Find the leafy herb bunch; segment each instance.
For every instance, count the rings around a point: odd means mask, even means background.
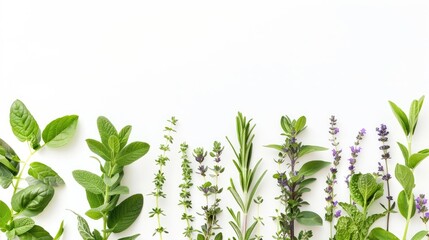
[[[12,191],[11,208],[4,202],[0,200],[0,231],[5,232],[8,239],[19,239],[23,240],[34,239],[42,239],[47,240],[56,239],[60,239],[63,232],[63,223],[61,223],[60,228],[54,238],[43,228],[35,223],[32,217],[36,216],[44,210],[53,198],[54,194],[54,187],[64,185],[64,181],[55,171],[45,164],[38,162],[31,162],[32,156],[46,146],[54,148],[63,146],[69,142],[74,135],[78,121],[78,116],[74,115],[65,116],[52,121],[45,128],[42,132],[36,120],[24,104],[19,100],[15,100],[10,109],[10,123],[14,134],[20,142],[27,142],[30,152],[26,160],[21,160],[16,153],[4,140],[0,139],[0,187],[7,189],[12,186]],[[23,174],[27,169],[28,164],[29,165],[27,181],[28,186],[23,189],[20,184],[24,178]],[[44,143],[41,142],[42,138]]]
[[[285,164],[288,170],[278,172],[273,176],[276,180],[281,193],[277,198],[284,207],[283,211],[278,211],[279,215],[274,218],[279,223],[278,230],[273,238],[277,239],[288,240],[293,240],[297,239],[301,240],[310,239],[312,236],[312,230],[303,230],[296,234],[296,222],[308,226],[322,225],[322,219],[317,213],[310,211],[302,211],[301,208],[308,204],[303,198],[303,194],[310,191],[309,185],[317,179],[309,177],[325,167],[330,166],[329,162],[318,160],[309,161],[305,163],[298,169],[298,166],[300,158],[312,152],[328,150],[322,147],[309,145],[304,145],[298,139],[299,134],[306,128],[306,118],[302,116],[296,120],[292,120],[287,116],[281,117],[281,126],[283,131],[282,135],[285,136],[285,142],[281,145],[274,144],[266,146],[279,151],[278,158],[274,161],[280,166]]]
[[[119,203],[120,196],[129,193],[129,188],[120,184],[125,174],[124,168],[133,163],[145,155],[149,150],[149,144],[137,141],[128,144],[129,137],[131,133],[132,127],[128,125],[118,132],[112,123],[105,117],[100,116],[97,120],[98,129],[101,141],[90,139],[86,140],[88,146],[91,151],[98,156],[93,158],[99,161],[101,173],[100,175],[84,170],[77,170],[73,171],[73,178],[85,189],[88,202],[91,208],[84,214],[94,220],[102,219],[103,223],[103,227],[102,231],[95,229],[91,231],[87,221],[77,213],[78,225],[78,230],[81,236],[85,240],[108,240],[112,233],[118,233],[122,232],[131,226],[136,220],[142,211],[143,205],[143,194],[135,194],[127,198]],[[120,239],[122,240],[134,240],[140,235],[138,234],[131,236]]]

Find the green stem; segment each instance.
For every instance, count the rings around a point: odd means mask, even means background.
[[[110,233],[107,232],[107,222],[108,218],[107,214],[103,214],[103,240],[107,240],[109,238],[110,234]],[[104,204],[105,206],[109,203],[110,197],[109,198],[110,187],[106,184],[104,196]],[[107,176],[110,177],[111,177],[111,172],[114,167],[115,166],[111,166]]]
[[[161,224],[160,213],[157,213],[157,219],[158,229],[162,228],[161,227]],[[156,209],[159,209],[159,194],[157,194],[156,197]],[[160,231],[159,234],[160,238],[158,239],[162,240],[163,239],[162,235],[162,231]],[[160,165],[159,171],[162,172],[162,165]],[[165,150],[163,155],[165,155],[166,151],[165,153]]]
[[[406,223],[404,232],[403,237],[403,238],[401,239],[406,240],[409,224],[411,217],[413,208],[409,206],[412,206],[413,204],[414,199],[413,198],[413,194],[411,194],[408,200],[408,207],[409,205],[408,209]]]

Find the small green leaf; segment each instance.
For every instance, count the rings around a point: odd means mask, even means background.
[[[129,188],[125,186],[117,186],[117,187],[110,191],[109,190],[109,194],[110,196],[114,195],[127,194],[129,193]]]
[[[415,185],[414,182],[414,176],[411,170],[406,166],[399,164],[397,164],[395,168],[395,176],[399,183],[401,184],[407,195],[408,196],[412,194],[412,191]]]
[[[298,157],[301,157],[310,153],[316,152],[319,151],[323,151],[328,150],[328,148],[317,146],[307,145],[302,145],[298,154]]]
[[[78,221],[78,230],[80,234],[83,239],[84,240],[95,240],[92,234],[91,233],[89,226],[86,220],[78,214],[73,212],[77,217]]]
[[[398,208],[401,214],[404,218],[407,218],[409,206],[408,202],[410,198],[410,196],[409,198],[404,190],[403,190],[399,193],[397,202]],[[414,216],[416,209],[415,205],[414,196],[413,196],[411,217]]]
[[[134,235],[118,239],[119,240],[133,240],[138,239],[136,238],[140,236],[140,234],[136,234]]]
[[[105,145],[98,141],[93,139],[87,139],[86,141],[88,146],[91,151],[101,157],[105,160],[107,161],[111,161],[111,155],[109,150]]]
[[[221,233],[219,233],[215,236],[214,240],[223,240],[223,234]]]
[[[420,240],[424,238],[425,238],[428,233],[428,231],[427,230],[423,230],[418,232],[410,239],[413,240]]]
[[[120,176],[120,174],[116,174],[111,177],[109,177],[105,175],[104,178],[104,182],[107,186],[111,187],[112,186],[116,183],[117,183],[118,180]]]
[[[405,165],[408,166],[409,166],[409,153],[407,149],[407,147],[406,147],[402,144],[399,142],[397,142],[398,145],[401,151],[405,161]]]
[[[409,161],[408,167],[411,167],[409,168],[414,169],[418,164],[429,156],[429,149],[425,149],[421,151],[420,151],[417,153],[415,153],[410,156]]]
[[[87,191],[86,190],[86,194],[87,200],[91,208],[96,208],[104,204],[104,198],[102,194],[95,194],[91,192]]]
[[[200,234],[197,235],[197,240],[205,240],[204,235]]]
[[[267,145],[263,147],[271,148],[277,150],[281,152],[284,152],[284,147],[282,145],[270,144],[271,145]]]
[[[15,212],[20,213],[24,215],[29,217],[37,215],[44,210],[51,200],[54,194],[54,189],[50,186],[43,184],[38,184],[36,185],[31,185],[12,196],[12,208]]]
[[[52,186],[56,186],[63,185],[65,184],[63,180],[56,172],[46,165],[42,163],[38,162],[32,162],[28,171],[28,174],[36,179],[37,179],[46,184]]]
[[[33,149],[37,149],[39,146],[41,135],[40,129],[38,124],[30,112],[24,104],[19,100],[15,100],[12,105],[10,109],[10,122],[13,132],[18,139],[22,142],[26,141],[31,142]]]
[[[35,225],[35,226],[25,233],[19,236],[19,239],[22,240],[53,240],[52,236],[43,228],[41,226]],[[54,239],[57,240],[57,239],[58,238]]]
[[[60,224],[59,228],[56,235],[55,236],[53,240],[59,240],[63,234],[64,230],[64,222],[63,220]]]
[[[295,127],[295,131],[298,133],[305,129],[306,122],[306,118],[305,116],[301,116],[296,122]]]
[[[106,117],[102,116],[99,116],[97,120],[97,124],[99,132],[102,142],[105,146],[108,146],[108,143],[110,136],[117,136],[118,138],[118,133],[116,129],[113,125]]]
[[[128,165],[139,159],[145,155],[149,150],[150,147],[149,144],[142,142],[133,142],[128,145],[120,151],[118,156],[117,163],[119,166],[123,166]]]
[[[78,115],[71,115],[69,116],[65,116],[57,119],[51,122],[47,125],[43,131],[42,136],[43,140],[47,146],[52,147],[60,147],[65,145],[71,140],[75,133],[78,121]]]
[[[113,136],[110,136],[108,141],[108,145],[111,151],[112,152],[116,155],[119,152],[120,148],[120,144],[119,140],[117,136],[111,135]]]
[[[398,240],[400,239],[393,234],[379,227],[376,228],[372,229],[368,237],[368,240]]]
[[[102,179],[97,175],[88,171],[82,170],[76,170],[74,171],[73,172],[73,176],[76,181],[83,187],[88,191],[89,191],[95,194],[103,194],[105,190],[106,186]]]
[[[7,189],[11,184],[13,180],[14,175],[4,166],[0,164],[0,186],[1,184],[2,188]]]
[[[297,217],[297,221],[301,224],[305,225],[306,226],[321,226],[323,223],[323,221],[321,217],[316,213],[309,211],[301,211]]]
[[[316,173],[320,170],[330,165],[331,163],[326,161],[316,160],[314,161],[310,161],[305,163],[301,168],[298,173],[301,176],[310,176]]]
[[[25,233],[32,229],[35,224],[35,223],[31,218],[25,217],[23,218],[18,218],[13,221],[13,225],[15,230],[16,235],[20,235]]]
[[[136,194],[126,199],[113,209],[109,214],[107,225],[112,232],[117,233],[121,232],[125,230],[132,225],[140,214],[143,207],[143,194]]]
[[[408,136],[410,132],[410,128],[407,116],[406,115],[403,111],[403,110],[399,108],[396,104],[390,101],[389,102],[389,103],[395,116],[400,124],[406,136]]]
[[[120,149],[121,149],[126,146],[127,143],[130,135],[131,133],[132,127],[129,125],[127,125],[120,131],[118,136],[120,141]]]
[[[0,228],[4,228],[11,219],[12,217],[11,212],[9,208],[4,202],[0,200]]]

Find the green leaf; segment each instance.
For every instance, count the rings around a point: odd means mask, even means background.
[[[376,228],[372,229],[368,237],[368,240],[398,240],[400,239],[393,234],[379,227]]]
[[[426,159],[429,155],[429,149],[425,149],[421,151],[420,151],[417,153],[412,154],[409,159],[408,164],[409,162],[408,167],[410,167],[412,169],[414,169],[422,160]]]
[[[408,166],[409,166],[409,153],[407,147],[405,146],[399,142],[397,142],[398,145],[401,151],[405,161],[405,165]]]
[[[350,191],[350,195],[353,201],[360,205],[360,206],[364,206],[365,199],[364,198],[361,193],[359,189],[358,183],[360,178],[363,175],[359,173],[360,174],[353,174],[350,181],[349,187]]]
[[[26,141],[31,142],[33,149],[38,149],[41,136],[40,129],[38,124],[30,112],[23,103],[19,100],[15,100],[12,105],[10,109],[10,122],[14,135],[22,142]]]
[[[119,152],[118,158],[116,163],[120,166],[123,166],[128,165],[139,159],[145,155],[149,150],[150,147],[149,144],[142,142],[133,142],[128,145]]]
[[[92,234],[91,233],[89,226],[86,220],[78,214],[73,212],[77,217],[78,221],[78,230],[80,234],[83,239],[84,240],[95,240]]]
[[[102,194],[95,194],[89,191],[86,191],[86,194],[87,200],[91,208],[96,208],[104,204],[104,198]]]
[[[19,236],[19,239],[22,240],[53,240],[52,236],[43,228],[40,226],[36,225],[27,232]],[[55,240],[57,240],[56,238]]]
[[[116,183],[117,183],[118,180],[120,176],[120,174],[116,174],[111,177],[109,177],[105,175],[104,177],[104,181],[106,185],[110,187],[114,185]]]
[[[64,221],[62,221],[56,235],[55,234],[54,240],[59,240],[63,234],[64,230]]]
[[[215,236],[214,240],[223,240],[223,234],[221,233],[219,233]]]
[[[364,200],[364,202],[367,202],[377,190],[378,188],[377,182],[376,181],[373,175],[369,173],[361,175],[358,181],[358,187],[359,191],[362,196]]]
[[[56,119],[48,124],[43,131],[42,136],[43,140],[47,146],[52,147],[60,147],[65,145],[71,140],[75,133],[78,121],[78,115],[69,115],[71,116],[66,116]]]
[[[410,131],[413,136],[415,129],[415,128],[417,124],[418,120],[419,112],[420,112],[419,103],[417,100],[413,100],[410,106],[409,115],[409,119]]]
[[[114,136],[110,136],[108,143],[109,149],[110,147],[111,152],[113,152],[115,156],[119,151],[120,149],[120,144],[119,139],[118,137],[113,135]]]
[[[102,142],[105,146],[108,146],[108,143],[110,136],[114,136],[118,137],[118,133],[116,129],[113,125],[106,117],[102,116],[99,116],[97,120],[97,124],[99,132]]]
[[[126,199],[113,209],[109,214],[107,225],[112,232],[117,233],[121,232],[125,230],[132,225],[140,214],[142,210],[143,206],[143,194],[136,194]]]
[[[328,148],[317,146],[307,145],[302,145],[298,154],[298,157],[301,157],[310,153],[316,152],[319,151],[323,151],[328,150]]]
[[[110,191],[109,190],[109,194],[110,196],[114,195],[127,194],[129,193],[129,188],[125,186],[117,186],[117,187]]]
[[[414,182],[414,176],[411,170],[406,166],[399,164],[397,164],[395,168],[395,176],[399,183],[401,184],[407,195],[408,196],[412,194],[412,191],[415,185]]]
[[[403,190],[398,194],[398,198],[397,202],[398,208],[401,214],[404,218],[407,218],[409,206],[408,201],[410,198],[410,196],[409,198],[404,190]],[[411,217],[414,216],[416,209],[415,205],[414,196],[413,196]]]
[[[270,144],[271,145],[267,145],[263,147],[271,148],[277,150],[281,152],[284,152],[284,147],[282,145]]]
[[[36,179],[37,179],[46,184],[52,186],[56,187],[54,186],[65,185],[64,181],[56,172],[46,165],[42,163],[38,162],[32,162],[28,171],[28,174]]]
[[[95,194],[103,194],[105,190],[106,186],[102,179],[102,178],[95,174],[88,171],[82,170],[77,170],[73,171],[73,176],[76,181],[86,190]]]
[[[321,226],[323,223],[323,221],[321,217],[316,213],[309,211],[303,211],[299,213],[297,217],[297,221],[301,224],[305,225],[306,226]]]
[[[106,206],[106,204],[104,204],[96,208],[93,208],[89,210],[84,214],[92,219],[97,220],[103,217],[103,211],[105,210]]]
[[[15,212],[20,213],[24,215],[29,217],[37,215],[44,210],[51,200],[54,194],[54,189],[50,186],[43,184],[38,184],[36,185],[31,185],[12,196],[12,208]]]
[[[6,157],[0,155],[0,164],[4,165],[8,170],[14,173],[18,172],[18,171],[12,164],[7,158],[6,160]]]
[[[389,102],[389,103],[391,107],[394,114],[402,128],[406,136],[408,136],[410,132],[410,128],[407,116],[406,115],[403,111],[403,110],[399,108],[396,104],[390,101]]]
[[[140,236],[140,234],[135,234],[135,235],[122,238],[118,239],[119,240],[133,240],[138,239],[136,238]]]
[[[11,184],[13,180],[14,175],[4,166],[0,164],[0,186],[1,184],[2,188],[7,189]]]
[[[316,173],[320,170],[330,165],[331,163],[326,161],[316,160],[314,161],[310,161],[305,163],[301,168],[298,173],[301,176],[310,176]]]
[[[204,235],[200,234],[197,235],[197,240],[205,240]]]
[[[35,223],[31,218],[25,217],[23,218],[18,218],[13,221],[13,225],[15,230],[16,235],[20,235],[25,233],[32,229],[35,224]]]
[[[0,200],[0,228],[4,228],[11,219],[12,217],[11,212],[9,208],[4,202]]]
[[[306,122],[306,118],[305,116],[301,116],[296,122],[295,127],[296,132],[298,133],[305,129]]]
[[[420,240],[424,238],[425,238],[428,233],[428,231],[427,230],[423,230],[418,232],[410,239],[413,240]]]
[[[107,161],[111,161],[111,154],[108,148],[100,142],[96,140],[92,139],[87,139],[86,141],[88,146],[91,151],[101,157],[105,160]]]
[[[120,141],[120,149],[121,149],[126,146],[127,143],[130,135],[131,134],[132,126],[128,125],[127,125],[120,131],[118,136]]]

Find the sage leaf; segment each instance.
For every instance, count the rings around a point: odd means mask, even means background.
[[[119,152],[117,161],[116,162],[119,166],[123,166],[128,165],[139,159],[145,155],[148,151],[149,151],[150,145],[144,142],[133,142],[128,145]]]
[[[87,139],[86,141],[88,146],[91,151],[101,157],[105,160],[107,161],[111,161],[111,154],[109,150],[105,145],[100,142],[96,140],[91,139]]]
[[[43,211],[49,203],[53,197],[54,193],[54,189],[50,186],[43,184],[39,184],[35,185],[31,185],[12,196],[12,208],[15,212],[20,213],[24,215],[29,217],[37,215]]]
[[[18,218],[13,221],[13,225],[15,230],[16,235],[20,235],[25,233],[27,232],[34,227],[35,223],[31,218],[26,217],[24,218]]]
[[[321,217],[316,213],[309,211],[303,211],[299,213],[297,217],[297,221],[301,224],[308,226],[321,226],[323,223],[323,221]]]
[[[35,225],[35,226],[25,233],[19,236],[20,240],[53,240],[52,236],[43,228],[41,226]]]
[[[143,206],[143,194],[135,194],[126,199],[113,209],[109,214],[107,224],[109,228],[112,232],[117,233],[121,232],[125,230],[134,223],[134,222],[140,214]]]
[[[80,234],[83,239],[84,240],[95,240],[95,239],[91,233],[89,226],[86,220],[78,214],[73,212],[77,217],[78,221],[78,230]]]
[[[96,208],[104,204],[104,198],[102,194],[95,194],[89,191],[86,191],[86,194],[87,200],[91,208]]]
[[[108,145],[112,153],[115,155],[119,152],[120,148],[120,144],[119,140],[117,136],[111,135],[113,136],[110,136],[108,141]]]
[[[99,116],[97,120],[97,125],[102,142],[105,146],[108,146],[108,143],[110,136],[114,136],[118,137],[118,133],[116,129],[113,125],[106,117],[102,116]]]
[[[130,135],[131,134],[132,126],[128,125],[127,125],[119,132],[118,137],[120,141],[120,146],[121,150],[127,143]]]
[[[24,103],[19,100],[15,100],[12,105],[10,109],[10,122],[14,135],[22,142],[26,141],[31,142],[33,149],[37,149],[39,145],[41,137],[40,129],[38,124],[30,112],[24,104]]]
[[[109,194],[110,196],[114,195],[127,194],[129,193],[129,188],[125,186],[117,186],[117,187],[110,191],[109,190]]]
[[[395,176],[399,183],[401,184],[407,195],[408,196],[412,194],[412,191],[415,185],[414,180],[414,176],[411,170],[406,166],[399,164],[397,164],[395,168]]]
[[[43,131],[42,136],[43,140],[47,146],[52,147],[60,147],[65,145],[71,140],[75,133],[78,121],[78,115],[68,115],[70,116],[65,116],[54,120],[47,125]]]
[[[0,200],[0,228],[4,228],[11,219],[12,217],[11,212],[9,208],[4,202]]]
[[[28,174],[38,180],[48,185],[53,186],[58,186],[63,185],[65,184],[63,179],[53,170],[48,166],[42,163],[38,162],[32,162],[28,171]]]
[[[326,161],[316,160],[315,161],[311,161],[304,163],[298,173],[301,176],[310,176],[316,173],[320,170],[330,165],[331,163]]]
[[[106,186],[102,179],[102,178],[95,174],[88,171],[82,170],[77,170],[73,171],[73,176],[76,181],[86,190],[95,194],[103,194],[105,190]]]

